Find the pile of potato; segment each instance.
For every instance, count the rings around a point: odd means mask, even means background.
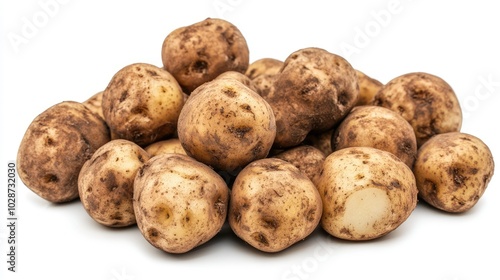
[[[114,75],[105,89],[84,102],[64,101],[49,108],[37,116],[29,126],[19,147],[17,161],[19,176],[28,188],[49,202],[60,203],[79,198],[86,211],[98,223],[112,227],[123,227],[136,224],[143,235],[153,246],[170,253],[186,252],[208,241],[218,233],[227,221],[235,234],[250,245],[264,252],[279,252],[306,238],[319,226],[334,237],[349,240],[370,240],[386,235],[407,220],[420,199],[441,210],[455,213],[470,210],[483,194],[493,174],[494,164],[489,147],[477,137],[461,132],[462,112],[454,91],[443,79],[427,73],[408,73],[383,84],[354,69],[344,58],[320,48],[304,48],[292,53],[283,61],[266,57],[249,64],[249,50],[244,37],[234,25],[224,20],[209,18],[200,22],[174,30],[164,39],[161,56],[163,68],[141,62],[125,66]]]

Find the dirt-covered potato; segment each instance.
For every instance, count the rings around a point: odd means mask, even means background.
[[[176,129],[177,121],[184,102],[183,92],[174,77],[165,70],[146,63],[136,63],[127,66],[118,71],[112,78],[103,94],[102,105],[103,114],[112,134],[119,138],[129,140],[141,146],[145,146],[174,133]]]
[[[404,163],[391,153],[369,147],[351,147],[334,152],[326,158],[320,178],[318,188],[323,204],[323,214],[321,222],[322,227],[333,236],[348,240],[368,240],[377,238],[387,234],[401,225],[409,216],[415,208],[417,203],[417,189],[414,176],[411,169]]]
[[[259,90],[251,79],[242,73],[234,71],[228,71],[219,75],[216,79],[232,79],[236,80],[240,82],[257,93],[259,93]]]
[[[277,130],[275,146],[283,148],[296,146],[302,142],[310,131],[325,131],[330,129],[346,115],[353,107],[358,97],[358,88],[356,72],[346,60],[339,56],[318,48],[304,48],[289,55],[280,71],[277,75],[273,87],[267,94],[261,93],[264,98],[271,106],[275,114]]]
[[[235,71],[243,73],[247,70],[249,63],[249,51],[246,40],[236,26],[231,23],[221,19],[213,18],[208,18],[200,22],[173,30],[164,40],[161,53],[164,68],[174,76],[185,92],[189,94],[196,88],[202,84],[212,80],[224,72],[229,71]]]
[[[104,119],[104,116],[102,110],[102,101],[103,91],[102,91],[95,94],[88,99],[81,103],[84,105],[93,112],[97,114],[102,118]]]
[[[316,185],[317,185],[320,175],[322,169],[323,163],[326,157],[323,152],[316,148],[312,146],[306,145],[302,145],[284,151],[272,157],[274,157],[292,163],[296,167],[302,172]]]
[[[124,139],[117,139],[109,142],[99,148],[83,166],[80,171],[78,179],[78,188],[81,202],[84,208],[91,217],[97,222],[103,225],[113,227],[122,227],[131,225],[136,223],[133,206],[133,188],[135,176],[138,170],[150,157],[148,153],[135,143]]]
[[[250,64],[247,69],[245,73],[246,77],[247,76],[252,80],[262,75],[273,75],[277,74],[280,70],[284,63],[282,61],[272,58],[263,58],[255,61]]]
[[[220,231],[226,219],[229,194],[229,190],[223,179],[209,167],[185,155],[171,153],[158,155],[150,159],[137,173],[134,185],[134,208],[138,226],[145,239],[154,246],[164,251],[172,253],[184,253],[208,241]]]
[[[257,159],[266,157],[273,144],[276,132],[276,125],[272,109],[262,97],[238,81],[230,79],[216,79],[197,88],[187,100],[179,118],[178,129],[178,137],[188,155],[218,170],[231,172],[238,171],[244,166]]]
[[[309,133],[306,137],[306,138],[303,142],[303,144],[310,145],[320,150],[326,156],[327,156],[333,152],[331,143],[332,141],[332,136],[336,128],[335,126],[333,129],[328,130],[324,132],[313,133]]]
[[[386,84],[375,96],[372,104],[388,108],[398,113],[412,125],[416,136],[418,147],[419,147],[432,136],[442,133],[460,131],[462,120],[462,112],[457,97],[449,84],[439,77],[427,73],[417,72],[402,75],[393,79]]]
[[[368,105],[372,103],[375,95],[384,85],[379,81],[370,77],[364,73],[356,69],[356,73],[358,78],[359,94],[356,106]]]
[[[334,151],[349,147],[372,147],[389,152],[397,156],[411,168],[415,160],[417,152],[417,144],[415,135],[412,127],[405,119],[395,112],[389,109],[383,107],[366,105],[367,106],[358,106],[352,109],[351,111],[336,129],[332,137],[332,148]]]
[[[160,154],[169,153],[186,154],[186,153],[179,139],[177,138],[171,138],[171,139],[159,141],[151,144],[147,146],[144,148],[147,153],[152,157]]]
[[[17,165],[19,177],[27,187],[41,197],[52,202],[66,202],[78,198],[78,190],[77,179],[81,168],[97,149],[110,140],[109,130],[104,120],[81,103],[70,101],[64,101],[49,108],[40,114],[32,121],[24,135],[19,147],[17,155]]]
[[[416,161],[413,169],[419,191],[419,196],[429,204],[439,209],[449,212],[457,213],[464,212],[472,208],[483,195],[494,173],[494,163],[492,154],[488,147],[481,139],[469,134],[458,132],[451,132],[437,135],[431,138],[423,145],[419,149]]]
[[[228,219],[230,226],[236,235],[252,246],[264,252],[276,252],[281,251],[306,238],[318,225],[321,217],[322,209],[321,199],[315,186],[303,173],[290,163],[276,158],[267,158],[252,162],[239,173],[232,187]]]

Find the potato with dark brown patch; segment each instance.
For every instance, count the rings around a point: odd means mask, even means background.
[[[161,53],[164,68],[173,75],[187,94],[189,94],[196,88],[202,84],[212,80],[224,72],[229,71],[235,71],[243,73],[247,70],[249,63],[249,50],[245,39],[237,27],[231,23],[221,19],[212,18],[208,18],[200,22],[173,30],[164,40]]]
[[[350,112],[337,128],[332,136],[332,148],[334,151],[349,147],[371,147],[386,151],[395,155],[404,162],[411,168],[415,160],[417,152],[417,144],[415,135],[412,127],[405,119],[395,112],[389,109],[383,107],[366,105],[368,106],[358,106],[354,108]]]
[[[492,154],[488,147],[481,139],[469,134],[457,132],[450,132],[437,135],[431,138],[423,145],[419,148],[418,155],[413,168],[420,197],[431,205],[446,212],[459,213],[467,211],[473,207],[483,195],[494,173],[494,163]]]
[[[247,76],[252,80],[260,76],[265,75],[276,75],[281,69],[283,65],[283,62],[279,60],[272,58],[263,58],[255,61],[250,64],[247,69],[245,73],[246,77]]]
[[[229,190],[223,179],[209,167],[185,155],[171,153],[159,155],[150,159],[137,173],[134,185],[134,208],[139,229],[146,240],[159,249],[171,253],[183,253],[207,242],[220,231],[226,219],[229,194]]]
[[[368,105],[372,103],[375,95],[383,86],[381,82],[375,79],[370,77],[364,73],[356,69],[356,73],[358,78],[359,92],[359,96],[357,101],[356,106]]]
[[[118,71],[112,78],[103,94],[102,105],[103,114],[114,138],[119,138],[129,140],[141,146],[145,146],[175,133],[179,115],[184,103],[184,95],[179,85],[173,76],[165,70],[146,63],[136,63],[127,66]]]
[[[449,84],[439,77],[427,73],[417,72],[402,75],[393,79],[385,85],[375,96],[372,104],[388,108],[398,113],[412,125],[417,139],[418,148],[431,137],[437,134],[449,132],[456,132],[460,131],[462,120],[462,113],[459,102],[455,93]]]
[[[149,145],[144,148],[147,153],[152,157],[160,154],[169,153],[186,154],[186,153],[179,139],[177,138],[170,138],[172,139],[158,141]]]
[[[323,152],[316,148],[312,146],[306,145],[302,145],[284,151],[272,157],[280,159],[291,163],[307,176],[316,186],[318,182],[324,161],[326,157]]]
[[[78,188],[77,179],[81,168],[97,149],[110,140],[109,130],[104,120],[81,103],[70,101],[65,101],[52,106],[40,114],[32,121],[24,135],[19,147],[17,157],[17,164],[19,177],[27,187],[41,197],[52,202],[66,202],[78,198]]]
[[[306,138],[303,142],[303,144],[310,145],[320,150],[326,156],[327,156],[333,152],[331,143],[332,141],[332,136],[336,128],[335,126],[333,129],[328,130],[324,132],[313,133],[309,133],[306,137]]]
[[[281,251],[304,239],[312,233],[319,223],[322,212],[322,203],[318,192],[312,181],[292,164],[276,158],[267,158],[252,162],[239,173],[232,187],[228,219],[229,224],[236,235],[256,249],[266,252],[276,252]]]

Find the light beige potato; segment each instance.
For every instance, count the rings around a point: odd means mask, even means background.
[[[235,71],[243,73],[247,70],[249,63],[249,50],[245,39],[237,27],[225,20],[214,18],[208,18],[204,20],[185,27],[181,27],[171,32],[165,39],[163,43],[161,52],[163,65],[165,69],[173,75],[187,94],[189,94],[196,88],[202,84],[212,80],[224,72],[229,71]]]
[[[20,178],[26,186],[42,198],[52,202],[59,203],[73,200],[79,197],[77,179],[81,168],[97,149],[110,140],[109,130],[104,120],[81,103],[72,101],[64,101],[49,108],[37,116],[28,127],[19,146],[17,156],[17,169]]]
[[[281,69],[284,63],[282,61],[272,58],[263,58],[255,61],[250,64],[247,69],[245,73],[246,77],[247,76],[252,80],[260,76],[265,75],[276,75]]]
[[[356,106],[368,105],[372,104],[374,97],[379,90],[383,87],[383,84],[379,81],[375,79],[370,77],[364,73],[356,69],[356,73],[358,78],[359,92],[359,96],[357,101]]]
[[[187,154],[219,171],[236,172],[252,161],[266,157],[271,149],[276,133],[276,126],[273,111],[267,102],[255,92],[236,80],[226,79],[216,79],[197,88],[190,96],[180,114],[178,126],[178,137]]]
[[[276,158],[267,158],[252,162],[239,173],[232,187],[228,219],[230,226],[236,235],[256,249],[266,252],[279,252],[304,239],[311,234],[318,225],[322,214],[322,202],[317,190],[313,183],[303,173],[290,163]]]
[[[334,152],[327,157],[324,163],[323,170],[317,187],[322,198],[323,204],[323,214],[320,225],[330,234],[338,238],[349,240],[368,240],[378,238],[385,235],[399,227],[410,215],[417,205],[417,189],[414,176],[410,168],[404,163],[391,153],[369,147],[351,147]]]
[[[238,81],[257,93],[259,93],[259,90],[251,79],[242,73],[234,71],[227,71],[217,76],[216,80],[217,79],[233,79]]]
[[[393,79],[385,85],[375,96],[372,104],[388,108],[398,113],[412,125],[417,139],[418,148],[431,137],[437,134],[449,132],[455,132],[460,131],[462,120],[462,113],[459,102],[455,93],[449,84],[441,78],[431,74],[420,72],[415,72],[402,75]]]
[[[316,185],[318,183],[323,164],[326,157],[323,152],[316,148],[312,146],[306,145],[302,145],[284,151],[272,157],[274,157],[292,163],[296,167],[302,172]]]
[[[469,134],[458,132],[451,132],[437,135],[431,138],[423,145],[419,148],[418,155],[413,170],[415,175],[420,197],[432,206],[447,212],[458,213],[464,212],[470,210],[477,203],[484,193],[494,173],[494,162],[492,154],[487,145],[480,139],[475,136]]]
[[[134,208],[139,229],[146,240],[159,249],[171,253],[184,253],[207,242],[220,231],[226,219],[229,195],[229,189],[221,177],[209,167],[185,155],[177,154],[163,154],[151,158],[137,173],[134,185]]]
[[[173,76],[165,70],[146,63],[136,63],[124,67],[113,76],[103,94],[102,108],[105,119],[114,137],[129,140],[141,146],[145,146],[175,133],[179,115],[184,103],[184,98],[182,90]]]
[[[144,148],[147,153],[152,157],[161,154],[170,153],[183,154],[187,155],[179,139],[177,138],[171,138],[171,139],[159,141],[151,144]]]
[[[349,147],[371,147],[386,151],[395,155],[404,162],[411,168],[415,160],[417,152],[417,144],[415,135],[412,126],[402,117],[397,113],[389,109],[383,107],[366,105],[354,107],[337,128],[332,136],[332,148],[334,151]]]
[[[78,188],[80,199],[84,208],[91,217],[97,222],[103,225],[113,227],[123,227],[135,224],[136,222],[133,206],[133,188],[135,176],[138,170],[151,156],[139,146],[133,142],[122,139],[117,139],[109,142],[100,147],[82,167],[79,174],[78,181]]]
[[[90,97],[90,98],[83,102],[83,106],[84,105],[93,112],[98,115],[102,118],[104,119],[104,116],[102,110],[102,101],[103,91],[101,91]]]

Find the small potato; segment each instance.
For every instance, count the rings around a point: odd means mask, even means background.
[[[99,147],[111,140],[109,130],[104,120],[81,103],[70,101],[64,101],[49,108],[37,116],[28,127],[20,144],[17,155],[17,164],[19,177],[27,187],[41,197],[49,201],[58,203],[70,201],[79,197],[77,177],[83,165]]]
[[[103,91],[102,91],[95,94],[85,101],[83,103],[86,107],[99,116],[104,119],[104,116],[102,110],[102,101]]]
[[[284,63],[281,61],[276,59],[270,58],[262,58],[251,63],[245,73],[245,75],[249,77],[252,80],[260,76],[265,75],[276,75],[281,69]]]
[[[356,106],[346,117],[337,128],[332,137],[332,148],[334,151],[349,147],[371,147],[386,151],[395,155],[404,162],[411,168],[415,160],[417,152],[417,144],[415,135],[412,127],[405,119],[395,112],[381,106]]]
[[[333,236],[348,240],[368,240],[378,238],[389,233],[401,225],[409,216],[415,208],[417,203],[417,189],[414,176],[410,168],[404,163],[391,153],[369,147],[351,147],[334,152],[326,158],[317,188],[323,200],[323,214],[321,222],[322,227]]]
[[[215,79],[231,79],[236,80],[240,82],[249,88],[259,94],[259,90],[251,79],[239,72],[233,71],[227,71],[216,77],[218,78]]]
[[[317,190],[313,183],[300,171],[290,163],[276,158],[267,158],[252,162],[239,173],[232,187],[228,219],[229,224],[236,235],[255,248],[265,252],[276,252],[281,251],[304,239],[312,233],[319,223],[322,211],[322,202]]]
[[[84,165],[80,171],[78,179],[78,188],[82,205],[90,216],[97,222],[103,225],[113,227],[122,227],[131,225],[136,223],[133,206],[133,187],[135,176],[138,170],[150,157],[146,151],[136,144],[130,141],[121,139],[111,141],[100,147]]]
[[[402,75],[393,79],[382,88],[375,96],[372,104],[388,108],[398,113],[412,125],[416,136],[418,147],[422,146],[429,138],[437,134],[449,132],[455,132],[460,131],[462,120],[462,112],[457,97],[449,84],[439,77],[427,73],[417,72]]]
[[[231,23],[221,19],[212,18],[208,18],[200,22],[173,30],[164,40],[161,53],[164,68],[173,75],[187,94],[189,94],[196,88],[202,84],[212,80],[224,72],[229,71],[245,72],[249,64],[249,50],[245,39],[239,30]]]
[[[146,240],[159,249],[171,253],[184,253],[208,241],[220,231],[226,219],[229,194],[229,189],[221,177],[209,167],[185,155],[177,154],[161,154],[150,159],[137,173],[134,185],[134,208],[139,229]]]
[[[320,150],[312,146],[306,145],[302,145],[297,147],[289,149],[278,154],[273,157],[292,163],[296,167],[302,172],[316,185],[318,183],[323,164],[326,157]]]
[[[147,153],[152,157],[161,154],[170,153],[183,154],[187,155],[179,139],[177,138],[171,138],[171,139],[159,141],[151,144],[144,148]]]
[[[309,133],[303,143],[303,144],[310,145],[320,150],[326,156],[327,156],[333,152],[332,147],[332,136],[336,128],[335,126],[333,129],[328,130],[324,132],[314,133]]]
[[[115,74],[103,93],[102,108],[105,119],[114,137],[129,140],[141,146],[145,146],[165,137],[174,134],[176,130],[177,120],[184,103],[184,95],[179,85],[171,74],[164,70],[153,65],[142,63],[136,63],[124,67]]]
[[[494,164],[493,157],[487,145],[477,137],[469,134],[457,132],[438,134],[431,138],[423,145],[419,148],[418,155],[413,170],[415,175],[420,197],[431,205],[446,212],[459,213],[467,211],[473,207],[483,195],[494,173]]]
[[[381,82],[368,76],[364,73],[356,69],[356,73],[358,78],[359,92],[359,96],[357,101],[356,106],[368,105],[372,103],[375,95],[383,86]]]

